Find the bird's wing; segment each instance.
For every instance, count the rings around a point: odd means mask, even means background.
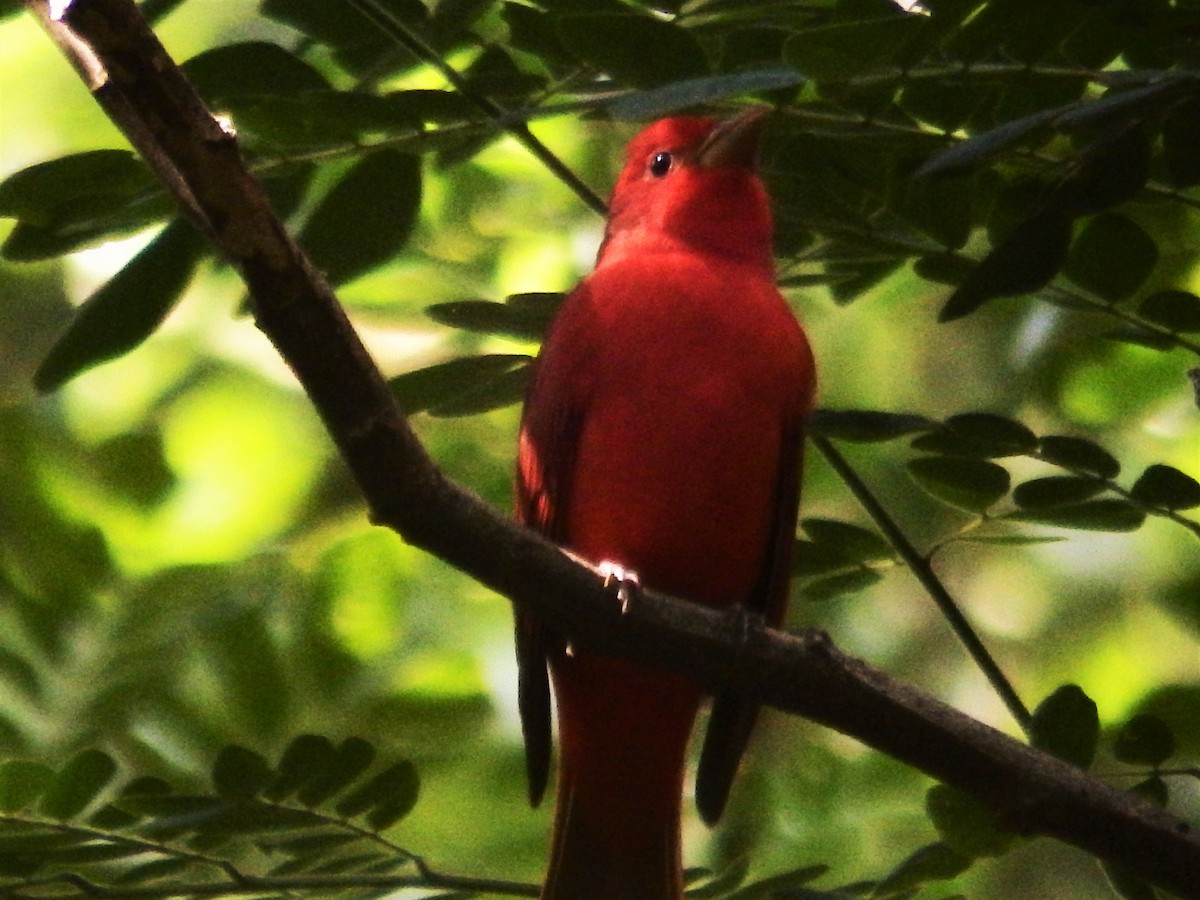
[[[516,484],[516,519],[559,544],[565,543],[565,521],[583,416],[560,391],[550,395],[548,385],[561,385],[566,379],[544,378],[546,362],[555,365],[558,361],[541,359],[527,393],[520,431]],[[529,799],[535,807],[543,796],[548,778],[552,746],[551,699],[546,657],[557,638],[549,634],[533,612],[519,605],[514,606],[516,651],[518,666],[518,705],[525,744]]]
[[[783,622],[790,587],[792,551],[797,523],[803,444],[803,421],[798,415],[783,429],[771,539],[757,586],[744,608],[761,615],[770,626],[777,627]],[[702,818],[710,825],[715,824],[723,812],[731,785],[758,715],[760,703],[737,695],[716,695],[700,759],[696,785],[696,803]]]

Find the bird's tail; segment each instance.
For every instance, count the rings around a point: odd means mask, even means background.
[[[700,697],[697,687],[684,679],[622,661],[589,657],[561,657],[553,661],[562,748],[552,849],[542,900],[680,900],[683,891],[680,840],[680,809],[687,743]]]

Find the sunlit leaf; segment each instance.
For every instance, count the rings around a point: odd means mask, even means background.
[[[1092,765],[1098,743],[1100,728],[1096,705],[1077,685],[1064,685],[1056,690],[1035,708],[1029,727],[1029,734],[1032,745],[1080,768],[1087,769]]]

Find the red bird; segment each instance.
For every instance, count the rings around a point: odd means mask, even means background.
[[[526,398],[520,433],[516,496],[517,517],[586,560],[631,570],[647,587],[715,607],[742,606],[779,625],[785,610],[797,513],[803,430],[815,385],[814,362],[805,336],[775,285],[769,203],[755,166],[764,109],[756,109],[724,123],[705,118],[669,117],[650,126],[629,143],[595,270],[567,298],[549,330]],[[557,703],[561,747],[552,853],[542,897],[548,900],[675,900],[682,897],[680,810],[688,741],[703,692],[687,678],[634,663],[572,651],[527,611],[517,610],[521,708],[532,802],[541,800],[551,758],[548,665]],[[696,797],[701,814],[710,824],[718,818],[758,711],[756,703],[719,694],[714,706],[697,776]]]

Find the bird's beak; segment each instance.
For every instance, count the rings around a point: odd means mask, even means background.
[[[771,110],[762,106],[752,108],[731,119],[721,123],[706,137],[696,154],[695,163],[702,168],[711,168],[727,166],[739,166],[752,168],[756,165],[763,122]]]

